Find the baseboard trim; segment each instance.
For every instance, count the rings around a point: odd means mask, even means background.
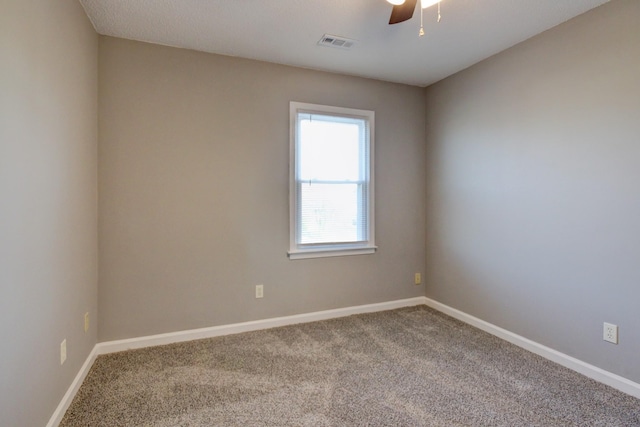
[[[97,356],[97,350],[95,345],[94,347],[88,356],[65,394],[45,427],[57,427],[64,416],[72,401],[87,375],[93,364]]]
[[[592,365],[528,339],[427,297],[417,297],[406,299],[366,305],[348,307],[302,314],[191,330],[100,343],[96,344],[84,363],[47,424],[46,427],[57,427],[59,424],[98,355],[148,347],[208,338],[277,327],[344,317],[356,314],[368,313],[420,305],[425,305],[527,350],[593,379],[640,399],[640,384]]]
[[[625,393],[640,399],[640,384],[575,358],[516,334],[485,321],[434,300],[424,297],[424,303],[428,306],[461,321],[491,334],[570,369],[597,381],[605,384]]]
[[[98,355],[148,347],[209,338],[296,324],[312,322],[353,315],[394,309],[425,304],[425,296],[379,303],[348,307],[268,319],[183,331],[98,343],[96,349]]]

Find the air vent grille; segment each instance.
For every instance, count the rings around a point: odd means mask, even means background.
[[[324,34],[317,44],[321,46],[336,48],[341,49],[350,49],[356,44],[356,40],[346,38],[332,35],[328,34]]]

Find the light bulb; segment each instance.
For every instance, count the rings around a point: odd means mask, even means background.
[[[441,0],[421,0],[421,8],[424,9],[429,7],[439,2]]]
[[[400,5],[404,3],[406,1],[404,0],[386,0],[393,5]]]

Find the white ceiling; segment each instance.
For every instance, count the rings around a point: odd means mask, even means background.
[[[410,21],[388,26],[391,5],[384,0],[80,0],[99,34],[308,68],[421,86],[426,86],[604,3],[609,0],[441,0],[442,21],[436,24],[437,6],[425,9],[425,37],[419,37],[420,17],[419,8]],[[357,44],[350,50],[323,47],[316,44],[325,33],[357,40]]]

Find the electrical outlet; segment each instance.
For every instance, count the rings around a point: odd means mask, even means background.
[[[62,365],[66,361],[67,355],[66,343],[66,339],[65,339],[61,342],[60,347],[60,364]]]
[[[260,285],[256,285],[255,292],[255,298],[263,298],[264,294],[264,285],[262,284],[258,284]]]
[[[613,324],[607,323],[605,321],[603,329],[603,337],[604,341],[610,342],[614,344],[618,344],[618,326]]]
[[[86,312],[84,316],[84,331],[85,333],[88,332],[90,323],[89,312]]]
[[[420,285],[421,283],[421,273],[415,273],[414,280],[415,285]]]

